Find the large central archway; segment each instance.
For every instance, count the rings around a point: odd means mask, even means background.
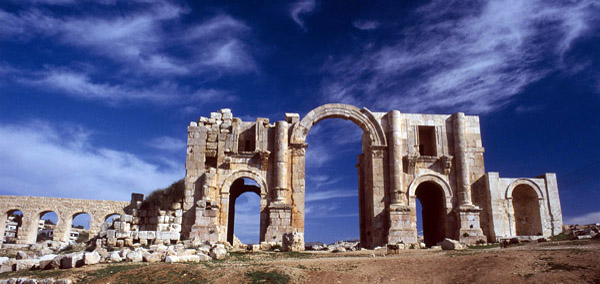
[[[323,119],[332,118],[339,118],[349,120],[358,125],[370,139],[370,145],[386,147],[386,140],[384,131],[380,124],[369,110],[365,108],[361,109],[351,105],[341,104],[325,104],[310,111],[293,130],[290,141],[291,144],[301,144],[305,143],[306,137],[312,126]]]
[[[383,128],[371,112],[367,108],[360,109],[350,105],[340,104],[326,104],[312,110],[299,122],[293,127],[290,139],[290,146],[292,150],[292,190],[293,194],[292,227],[299,231],[304,232],[305,212],[305,172],[306,138],[311,128],[319,121],[330,118],[339,118],[352,121],[363,130],[363,152],[357,166],[359,174],[360,226],[361,246],[369,248],[386,243],[387,237],[386,218],[385,213],[387,194],[385,190],[384,154],[386,153],[387,142]]]

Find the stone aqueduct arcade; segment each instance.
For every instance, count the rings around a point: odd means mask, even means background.
[[[156,218],[165,215],[164,210],[154,214],[137,210],[141,196],[133,193],[131,202],[75,202],[71,208],[67,199],[47,199],[43,206],[31,206],[29,197],[1,197],[0,208],[6,214],[0,224],[3,230],[7,215],[16,210],[22,210],[30,228],[44,212],[52,210],[58,213],[60,232],[54,239],[64,238],[72,214],[87,211],[92,217],[92,233],[97,232],[98,224],[110,213],[126,214],[128,232],[115,232],[129,239],[148,235],[162,237],[160,230],[171,230],[167,238],[178,240],[192,239],[218,242],[233,241],[235,198],[246,192],[254,192],[260,196],[260,241],[281,242],[284,234],[294,232],[303,237],[305,221],[305,186],[306,138],[312,126],[324,119],[339,118],[352,121],[363,130],[362,152],[357,158],[360,237],[361,247],[370,248],[396,242],[417,243],[417,199],[421,202],[425,244],[430,246],[445,238],[457,239],[464,243],[472,243],[482,240],[490,242],[509,237],[551,236],[562,232],[562,216],[555,173],[549,173],[533,178],[500,178],[498,173],[485,171],[479,117],[458,113],[447,115],[410,114],[397,111],[379,112],[344,104],[326,104],[314,109],[301,119],[298,113],[285,113],[285,119],[271,123],[266,117],[247,122],[234,117],[229,109],[224,109],[190,123],[188,130],[185,187],[180,203],[173,205],[172,217],[162,219],[173,224],[156,224]],[[29,243],[36,241],[28,232],[19,242]],[[142,232],[150,227],[142,224],[153,219],[152,233]],[[255,180],[256,185],[247,185],[243,179]]]

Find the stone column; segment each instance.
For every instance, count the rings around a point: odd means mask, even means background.
[[[288,145],[288,123],[285,121],[277,121],[275,128],[275,186],[276,202],[284,202],[284,193],[287,187],[287,167],[286,160]]]
[[[465,134],[465,114],[461,112],[453,114],[453,122],[455,157],[456,161],[455,161],[457,176],[458,196],[459,206],[472,206],[469,173],[469,169],[467,161],[467,146]]]
[[[401,113],[397,110],[393,110],[388,113],[388,118],[390,130],[388,140],[389,138],[389,150],[390,176],[390,183],[391,201],[392,205],[407,205],[407,199],[402,187],[402,173],[403,175],[402,152]]]

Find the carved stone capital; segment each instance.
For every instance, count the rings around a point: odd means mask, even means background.
[[[294,143],[289,145],[292,151],[292,154],[295,156],[305,156],[306,154],[306,149],[308,146],[308,144],[304,143]]]

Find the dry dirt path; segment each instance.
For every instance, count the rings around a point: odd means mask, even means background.
[[[384,256],[381,252],[365,251],[338,254],[322,253],[233,253],[226,261],[218,261],[196,264],[133,264],[99,265],[69,270],[31,272],[18,274],[42,278],[50,276],[59,278],[70,277],[78,283],[252,283],[253,277],[256,283],[272,283],[279,280],[284,284],[286,279],[291,283],[478,283],[600,283],[600,241],[567,241],[525,245],[504,249],[495,248],[487,249],[471,249],[460,251],[406,250],[397,255]],[[10,274],[1,274],[0,278],[14,277],[15,273]],[[260,281],[266,278],[272,281]],[[371,254],[377,254],[374,258]]]

